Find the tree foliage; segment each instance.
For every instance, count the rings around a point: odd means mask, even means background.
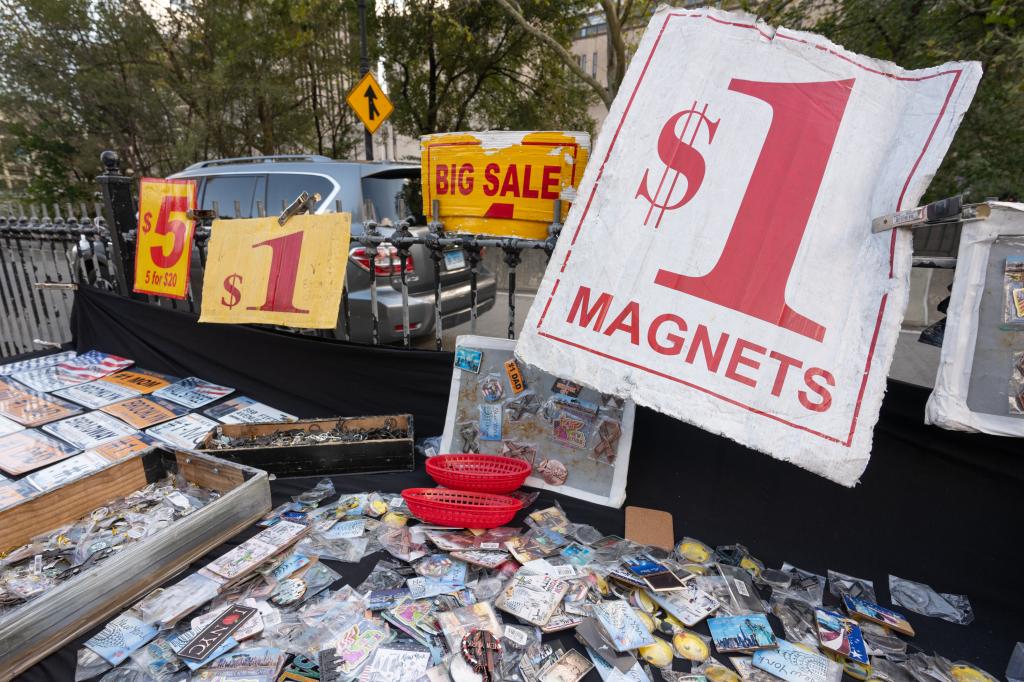
[[[600,99],[609,110],[624,77],[629,57],[635,50],[635,41],[640,37],[640,31],[659,2],[655,0],[600,0],[598,5],[604,20],[608,44],[606,73],[607,85],[603,85],[576,63],[575,58],[550,31],[530,17],[517,0],[493,0],[499,5],[544,47],[552,58],[556,59],[589,88]],[[593,2],[579,7],[580,12],[594,10]]]
[[[495,2],[476,0],[406,0],[400,3],[386,3],[380,10],[381,42],[390,97],[397,104],[393,120],[397,130],[412,137],[441,131],[489,128],[504,129],[592,129],[593,123],[585,113],[590,94],[563,62],[551,59],[549,52]],[[534,0],[523,3],[523,11],[561,44],[568,46],[582,19],[581,2],[553,0]]]
[[[810,29],[853,51],[890,61],[907,68],[923,68],[949,61],[977,60],[983,64],[984,74],[972,103],[941,166],[929,188],[926,202],[964,192],[972,200],[1009,196],[1021,198],[1024,193],[1024,128],[1019,124],[1024,118],[1024,4],[1017,0],[837,0],[826,5],[807,1],[768,0],[747,5],[771,23]]]
[[[164,15],[154,15],[137,0],[0,0],[0,128],[6,158],[27,163],[36,173],[29,186],[30,198],[50,201],[80,198],[91,191],[101,149],[118,150],[125,165],[139,175],[166,175],[202,158],[274,153],[315,152],[347,157],[359,137],[343,100],[358,74],[358,26],[354,3],[331,0],[199,0],[169,4]]]

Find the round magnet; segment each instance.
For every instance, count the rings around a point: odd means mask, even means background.
[[[652,614],[657,611],[658,607],[657,605],[647,592],[643,590],[636,590],[634,593],[636,603],[633,605],[646,614]]]
[[[663,668],[671,665],[673,657],[673,651],[671,646],[664,640],[659,638],[655,638],[655,643],[639,648],[638,651],[643,660],[659,668]]]
[[[704,667],[702,673],[706,678],[712,682],[742,682],[738,674],[731,670],[720,664],[712,664]]]
[[[674,635],[672,641],[673,647],[678,655],[682,658],[696,662],[703,662],[709,657],[710,653],[708,645],[695,633],[691,631],[683,631]]]
[[[763,567],[757,559],[749,556],[744,556],[740,561],[739,566],[744,569],[755,578],[759,577],[763,569]]]
[[[288,579],[281,582],[277,587],[271,597],[271,601],[280,606],[285,606],[295,603],[303,597],[307,589],[305,581],[301,579]]]
[[[965,664],[960,663],[951,665],[950,674],[956,682],[995,682],[995,678],[984,671],[978,668]]]
[[[654,621],[651,616],[644,612],[634,609],[634,612],[637,617],[644,625],[649,632],[653,633],[655,629],[655,625]]]
[[[698,563],[703,563],[709,560],[712,555],[712,550],[704,543],[694,539],[688,538],[683,538],[677,545],[675,550],[678,555],[691,562]]]
[[[485,401],[492,403],[501,400],[504,394],[504,389],[500,380],[497,377],[489,376],[481,382],[480,388]]]

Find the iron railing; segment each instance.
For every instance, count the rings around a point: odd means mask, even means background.
[[[97,178],[103,202],[92,207],[71,205],[26,208],[0,204],[0,358],[70,341],[69,317],[75,287],[96,286],[165,307],[199,314],[212,219],[201,215],[194,232],[191,280],[185,300],[132,294],[133,282],[137,203],[132,192],[133,179],[120,173],[117,155],[106,151],[101,158],[106,171]],[[515,337],[516,305],[516,271],[525,250],[539,250],[550,257],[561,230],[561,203],[552,201],[552,219],[546,239],[501,238],[447,233],[439,220],[436,200],[427,230],[414,232],[412,218],[402,221],[392,233],[384,234],[378,224],[367,220],[362,234],[352,236],[352,242],[387,260],[386,272],[393,272],[393,256],[398,258],[402,307],[402,346],[411,348],[410,299],[406,265],[412,246],[421,245],[430,253],[434,273],[433,322],[436,349],[442,349],[444,326],[441,267],[446,249],[462,249],[468,266],[471,331],[475,333],[480,303],[478,293],[483,248],[500,249],[507,269],[507,336]],[[960,225],[951,225],[915,233],[915,266],[954,267],[960,232]],[[378,288],[392,284],[391,276],[377,278],[375,265],[380,261],[371,260],[369,284],[370,340],[375,345],[382,341]],[[333,330],[288,329],[292,332],[350,340],[354,337],[349,286],[344,287],[338,326]],[[264,217],[268,211],[257,201],[257,214]],[[210,213],[224,219],[217,205]],[[242,213],[236,201],[235,218]]]
[[[75,287],[85,284],[108,289],[115,289],[113,265],[109,258],[109,237],[102,218],[97,217],[98,207],[77,206],[23,207],[0,205],[0,356],[7,357],[47,347],[56,347],[70,340],[69,320]]]

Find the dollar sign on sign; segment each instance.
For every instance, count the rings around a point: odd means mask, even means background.
[[[655,208],[660,209],[654,227],[659,227],[664,213],[681,207],[692,199],[703,182],[706,169],[704,157],[692,146],[702,126],[706,126],[708,144],[712,142],[720,120],[713,121],[706,116],[707,103],[699,110],[696,100],[691,108],[677,113],[670,117],[663,126],[658,139],[658,152],[661,160],[666,166],[652,196],[648,187],[649,168],[645,171],[635,197],[642,197],[650,204],[644,220],[644,225],[648,224]],[[686,187],[681,197],[672,204],[672,196],[681,174],[685,177]],[[685,116],[682,130],[677,133],[676,127]],[[687,142],[687,134],[694,119],[695,124]],[[668,190],[660,200],[663,188]]]
[[[241,293],[237,286],[243,284],[243,277],[236,273],[226,277],[224,281],[224,287],[231,299],[221,298],[221,303],[230,309],[239,303],[241,297]]]

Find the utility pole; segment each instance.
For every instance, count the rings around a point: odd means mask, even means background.
[[[366,26],[366,0],[357,0],[360,24],[360,77],[364,76],[369,70],[369,65],[367,41]],[[374,156],[372,135],[369,131],[364,129],[365,154],[367,160],[373,160]]]

